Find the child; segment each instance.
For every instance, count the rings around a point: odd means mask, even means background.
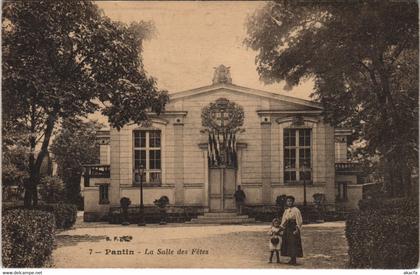
[[[282,230],[280,226],[280,222],[276,217],[272,222],[272,226],[270,231],[269,232],[269,233],[271,237],[269,243],[269,248],[271,253],[270,256],[269,263],[272,263],[272,259],[275,251],[276,255],[277,261],[277,263],[280,263],[279,255],[280,245],[280,238]]]

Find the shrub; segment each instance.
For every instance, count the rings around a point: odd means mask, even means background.
[[[65,199],[65,193],[64,184],[62,180],[58,177],[56,176],[47,176],[42,179],[41,182],[40,194],[43,200],[48,203],[54,203],[62,201]]]
[[[418,265],[419,246],[418,238],[419,226],[418,212],[413,215],[415,211],[418,211],[418,202],[405,199],[391,199],[393,200],[371,201],[364,201],[360,203],[361,211],[350,216],[346,222],[346,236],[349,247],[350,268],[402,268],[407,269],[414,268]]]
[[[72,227],[76,221],[77,215],[77,206],[72,204],[56,203],[58,204],[41,204],[35,207],[36,210],[44,211],[53,214],[55,219],[55,223],[56,229],[67,229]],[[24,210],[23,206],[18,206],[7,206],[2,208],[3,212],[11,210]]]
[[[325,194],[321,193],[316,193],[314,194],[313,195],[313,199],[315,204],[317,205],[321,205],[325,203],[326,197],[325,199]]]
[[[124,197],[120,199],[120,204],[121,208],[127,208],[131,205],[131,201],[128,197]]]
[[[367,199],[359,201],[359,209],[362,211],[372,211],[379,212],[382,214],[398,214],[402,213],[403,215],[414,216],[418,216],[419,210],[419,205],[418,198],[413,199],[403,198],[394,198],[392,199],[379,198],[375,199]]]
[[[53,214],[55,218],[56,228],[59,229],[67,229],[72,227],[76,221],[77,215],[77,206],[72,204],[56,203],[58,204],[51,204],[39,205],[37,208],[41,210],[49,212]]]
[[[12,267],[16,268],[25,267],[43,267],[52,254],[54,242],[54,217],[51,213],[35,210],[14,209],[14,210],[5,211],[2,221],[2,259],[4,267]]]
[[[169,203],[169,198],[166,196],[162,196],[158,199],[154,200],[154,204],[159,208],[165,208]]]
[[[247,205],[243,207],[244,214],[245,214],[259,221],[271,222],[274,218],[281,218],[282,213],[283,209],[279,209],[279,207],[277,206],[272,205],[260,206],[253,206]],[[278,212],[280,211],[281,213]]]

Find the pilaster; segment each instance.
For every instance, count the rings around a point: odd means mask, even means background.
[[[271,200],[271,122],[268,118],[264,117],[261,123],[261,157],[262,179],[262,203],[268,203],[266,204],[272,203]]]
[[[174,153],[175,157],[174,168],[175,190],[175,205],[180,205],[184,204],[184,150],[183,133],[183,129],[184,123],[174,123],[173,128],[174,126]]]

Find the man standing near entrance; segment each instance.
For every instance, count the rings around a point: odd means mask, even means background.
[[[238,185],[237,189],[234,194],[236,205],[237,210],[240,215],[242,214],[242,210],[246,196],[243,190],[242,190],[240,185]]]

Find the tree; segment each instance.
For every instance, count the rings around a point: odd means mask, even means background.
[[[27,150],[28,144],[28,137],[24,131],[22,125],[14,124],[7,120],[5,120],[3,115],[2,132],[2,185],[3,189],[8,186],[16,185],[23,188],[24,179],[28,178],[28,161],[29,151]]]
[[[42,187],[39,191],[42,198],[44,202],[51,203],[56,203],[60,202],[62,203],[65,199],[66,194],[65,189],[65,187],[63,181],[60,177],[54,176],[46,176],[41,179],[40,186]]]
[[[14,185],[23,186],[24,179],[28,177],[27,168],[28,156],[26,148],[21,146],[17,146],[12,148],[3,149],[2,155],[2,186],[3,188]]]
[[[379,155],[386,164],[385,184],[387,193],[392,196],[408,194],[410,189],[410,170],[418,165],[418,8],[415,1],[376,1],[372,0],[327,2],[293,1],[284,1],[269,2],[247,20],[247,37],[244,42],[249,47],[259,52],[256,58],[257,70],[262,80],[269,83],[285,80],[288,85],[297,85],[304,79],[313,79],[315,84],[313,99],[322,103],[325,110],[324,115],[326,120],[335,126],[350,127],[356,130],[353,138],[366,141],[365,150],[371,155]]]
[[[84,122],[79,119],[74,120],[67,119],[63,123],[58,135],[51,144],[51,151],[58,166],[58,175],[63,179],[65,188],[66,200],[71,203],[75,204],[79,204],[81,200],[80,189],[80,181],[83,169],[82,164],[91,164],[98,163],[99,155],[99,149],[96,142],[96,133],[103,125],[93,121]]]
[[[46,154],[54,128],[64,118],[82,117],[99,110],[109,117],[110,125],[119,129],[129,122],[140,123],[148,119],[147,113],[151,110],[160,113],[168,99],[166,92],[158,90],[154,79],[146,75],[141,58],[143,40],[149,38],[153,29],[152,24],[147,22],[132,23],[128,25],[111,21],[101,13],[95,4],[87,0],[55,1],[12,1],[3,3],[2,32],[3,71],[2,82],[2,104],[3,114],[12,122],[23,124],[29,134],[29,179],[25,185],[25,207],[37,204],[37,186],[40,180],[40,167]],[[39,147],[39,154],[34,153]]]
[[[29,177],[28,170],[29,172],[29,160],[30,152],[28,149],[28,135],[23,126],[22,125],[16,124],[12,124],[10,120],[4,119],[2,127],[2,188],[4,189],[9,186],[18,186],[22,192],[24,183]],[[40,167],[40,176],[50,175],[52,170],[51,163],[51,159],[47,153]]]

